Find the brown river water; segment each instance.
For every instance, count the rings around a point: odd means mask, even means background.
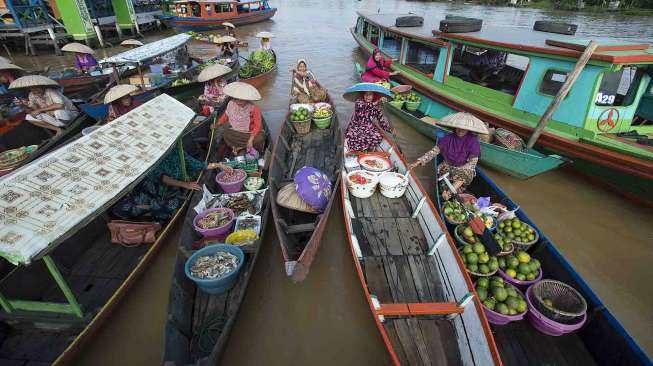
[[[306,281],[295,285],[285,277],[283,262],[272,224],[267,227],[266,240],[223,360],[223,365],[385,365],[389,362],[360,287],[345,235],[339,201],[334,207],[318,256]],[[651,285],[653,274],[653,213],[563,171],[553,171],[526,181],[491,172],[491,176],[539,225],[649,355],[653,357],[653,293]],[[289,70],[299,58],[305,58],[322,83],[328,88],[336,101],[341,123],[345,125],[353,107],[340,97],[344,89],[356,81],[353,62],[364,62],[347,28],[355,23],[356,11],[413,12],[438,17],[450,13],[483,18],[487,22],[518,27],[530,27],[536,19],[557,19],[579,24],[579,34],[585,36],[633,38],[653,43],[652,18],[604,14],[545,13],[539,10],[438,3],[373,0],[355,1],[330,0],[314,1],[283,0],[272,2],[279,10],[274,20],[237,29],[238,36],[247,40],[253,48],[258,42],[253,36],[260,30],[272,31],[276,36],[271,42],[279,58],[279,69],[274,79],[261,89],[264,99],[260,104],[272,131],[276,131],[287,107],[290,85]],[[79,365],[156,365],[161,363],[169,284],[173,270],[178,231],[170,238],[151,267],[84,352]],[[431,147],[431,142],[400,122],[392,121],[398,132],[398,141],[408,159],[412,160]],[[42,56],[26,58],[16,55],[16,63],[36,70],[47,65],[57,68],[72,64],[69,57]],[[429,168],[418,170],[425,186],[434,187],[434,174]],[[146,34],[146,43],[172,33],[168,32]],[[212,52],[212,48],[198,47],[192,51],[197,54]],[[123,51],[117,47],[99,54]]]

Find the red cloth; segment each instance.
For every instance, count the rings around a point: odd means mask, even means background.
[[[393,60],[387,60],[383,59],[379,62],[375,61],[375,56],[381,52],[377,47],[373,52],[368,61],[366,65],[366,71],[362,74],[362,82],[370,82],[374,83],[383,80],[389,80],[390,76],[390,72],[386,70],[391,66]]]
[[[262,128],[262,118],[260,109],[257,105],[253,105],[253,107],[250,116],[250,132],[252,136],[256,136],[260,132]],[[219,119],[217,124],[224,124],[228,122],[229,118],[227,113],[223,113]]]

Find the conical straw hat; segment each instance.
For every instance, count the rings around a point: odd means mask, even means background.
[[[226,43],[236,42],[237,40],[237,39],[231,36],[223,36],[214,40],[214,43],[219,43],[217,44]]]
[[[235,82],[228,84],[224,89],[224,93],[228,96],[237,99],[249,101],[256,101],[261,99],[261,96],[257,89],[251,85],[243,82]]]
[[[122,84],[113,87],[109,90],[105,96],[104,100],[104,104],[109,104],[123,97],[138,91],[139,89],[137,86],[128,84]]]
[[[260,38],[271,38],[275,37],[274,34],[266,31],[261,32],[257,33],[255,37]]]
[[[0,63],[11,63],[12,61],[10,59],[0,56]]]
[[[144,45],[143,43],[137,40],[133,39],[128,39],[122,42],[121,43],[122,46],[139,46],[139,47]]]
[[[481,120],[469,113],[459,112],[452,114],[448,115],[441,119],[438,123],[439,125],[447,127],[462,129],[482,134],[488,134],[489,132],[486,125]]]
[[[372,92],[376,93],[379,97],[382,96],[392,97],[393,96],[390,90],[378,84],[374,83],[358,83],[348,88],[343,95],[343,98],[354,103],[362,92]]]
[[[224,65],[219,64],[215,64],[210,66],[206,68],[199,74],[198,79],[199,82],[205,82],[227,74],[233,70],[229,67]]]
[[[15,89],[32,87],[39,86],[60,86],[57,82],[47,77],[39,75],[28,75],[19,78],[15,80],[10,84],[9,89]]]
[[[67,44],[61,48],[62,51],[67,52],[71,52],[89,54],[95,54],[94,50],[87,46],[80,43],[74,42]]]
[[[227,27],[234,28],[235,28],[235,25],[229,22],[225,22],[221,24],[225,26]]]
[[[0,70],[22,70],[24,69],[16,65],[9,63],[4,63],[0,62]]]
[[[290,209],[314,214],[318,212],[306,203],[297,192],[294,182],[286,185],[280,189],[277,195],[277,204],[283,207]]]

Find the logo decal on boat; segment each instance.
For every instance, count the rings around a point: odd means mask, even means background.
[[[604,132],[608,132],[616,127],[620,119],[620,115],[619,111],[615,108],[610,108],[603,111],[597,120],[597,127],[599,131]]]

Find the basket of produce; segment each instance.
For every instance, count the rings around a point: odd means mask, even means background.
[[[239,72],[239,78],[244,79],[252,78],[261,74],[271,71],[275,66],[276,58],[271,50],[260,49],[255,51],[250,54],[249,59],[244,65],[240,67]]]
[[[416,111],[421,103],[421,97],[419,96],[413,92],[411,92],[407,97],[405,102],[406,108],[409,111]]]
[[[295,129],[298,134],[302,135],[306,134],[310,132],[311,124],[311,117],[310,113],[308,109],[303,107],[301,107],[296,110],[291,112],[289,118]]]
[[[390,198],[398,198],[403,196],[408,186],[408,177],[400,173],[394,172],[382,172],[379,177],[379,181],[380,193],[384,196]]]
[[[504,220],[499,222],[497,228],[497,233],[501,234],[505,238],[513,242],[515,248],[525,250],[535,243],[539,240],[539,233],[526,223],[517,218]]]
[[[504,257],[499,258],[499,275],[509,282],[522,288],[524,288],[541,280],[543,275],[540,263],[536,258],[532,258],[526,251],[519,250]]]
[[[466,212],[464,208],[461,203],[456,200],[450,200],[444,202],[443,206],[443,210],[445,219],[449,224],[453,225],[457,225],[467,222],[467,217]]]
[[[320,129],[324,129],[328,128],[331,124],[333,113],[330,108],[317,108],[313,113],[312,118],[314,123],[316,127]]]
[[[235,231],[253,231],[257,236],[260,234],[261,226],[261,216],[248,214],[249,215],[239,216],[236,220]]]
[[[262,187],[264,183],[264,179],[259,177],[249,177],[245,180],[244,185],[245,189],[249,191],[254,191],[258,190]]]
[[[501,235],[497,233],[493,234],[493,235],[495,239],[501,248],[501,252],[496,255],[500,257],[506,256],[512,253],[514,253],[513,252],[515,248],[513,243],[509,240],[508,240]]]
[[[480,242],[480,241],[469,226],[465,223],[456,226],[454,230],[454,237],[458,243],[459,246],[466,245],[473,245]]]
[[[587,304],[584,298],[572,287],[560,281],[545,279],[529,287],[526,293],[526,298],[529,310],[529,320],[534,327],[539,331],[550,336],[558,336],[572,332],[580,329],[585,322],[587,317]]]
[[[218,237],[227,234],[232,228],[235,218],[234,211],[228,208],[218,207],[220,208],[211,208],[202,212],[195,217],[193,221],[193,226],[198,233],[205,237]]]
[[[489,255],[484,245],[480,243],[473,244],[475,245],[465,244],[459,250],[461,258],[462,259],[468,273],[478,277],[488,277],[494,275],[498,269],[498,263],[497,258]]]
[[[228,235],[225,240],[225,244],[235,245],[240,247],[244,247],[253,245],[258,237],[257,233],[251,230],[236,230]]]
[[[489,322],[496,325],[504,325],[514,321],[522,320],[528,311],[528,305],[524,294],[517,288],[509,283],[503,281],[501,277],[496,276],[479,278],[476,282],[475,287],[479,300],[483,303],[484,310]]]
[[[405,99],[403,95],[398,93],[397,93],[393,95],[393,100],[389,101],[388,103],[394,107],[398,109],[402,109],[403,106],[405,101],[404,99]]]
[[[367,198],[373,195],[376,189],[378,182],[378,178],[376,174],[362,170],[356,170],[358,171],[353,171],[347,174],[347,186],[349,190],[352,195],[358,198]]]
[[[238,246],[223,244],[218,244],[205,247],[194,253],[185,263],[185,275],[197,285],[199,289],[208,294],[221,294],[226,292],[232,288],[236,282],[238,274],[242,267],[245,260],[244,252]]]
[[[234,169],[238,169],[243,170],[249,175],[253,173],[258,173],[259,171],[259,165],[257,160],[251,160],[239,161],[234,160],[225,162],[223,163],[233,168]]]
[[[220,186],[225,193],[233,193],[241,191],[244,183],[247,177],[247,173],[243,170],[239,169],[235,169],[231,172],[222,171],[216,175],[216,181]]]

